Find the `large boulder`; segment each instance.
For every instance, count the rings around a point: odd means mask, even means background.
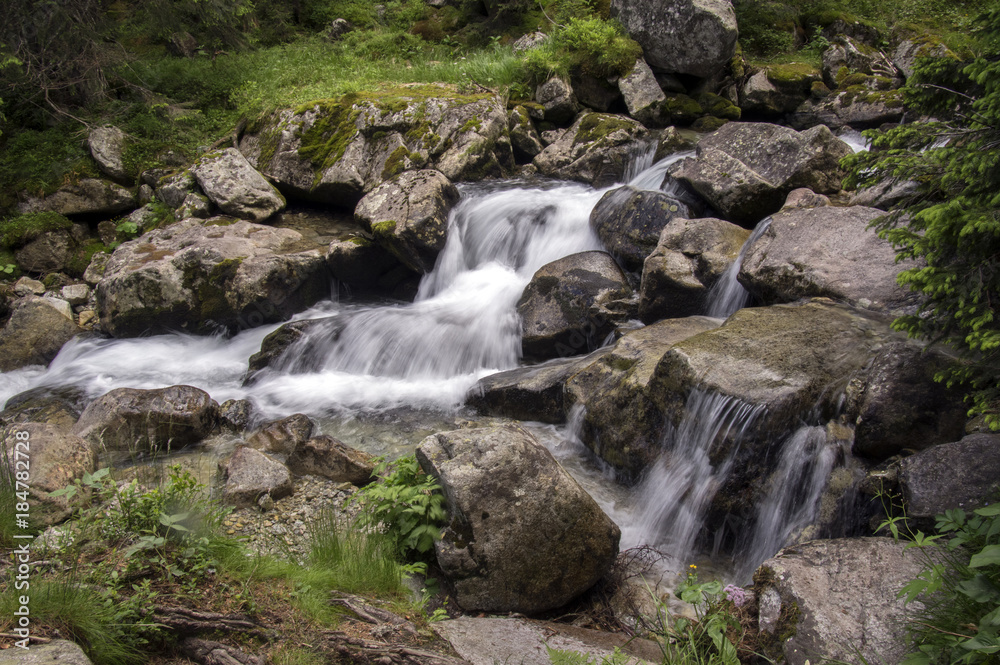
[[[560,77],[553,77],[537,87],[535,94],[535,100],[544,108],[544,116],[547,121],[559,124],[568,123],[574,118],[581,108],[571,85]]]
[[[581,433],[582,440],[599,456],[623,472],[624,477],[634,478],[661,453],[660,441],[664,418],[650,391],[650,383],[662,358],[675,344],[721,325],[717,320],[697,316],[687,318],[662,321],[625,334],[612,348],[572,375],[565,383],[566,409],[578,404],[585,407]]]
[[[607,186],[620,182],[630,161],[633,147],[637,141],[648,136],[648,130],[635,120],[620,115],[585,112],[580,115],[571,127],[533,159],[533,163],[543,175],[555,178],[580,181],[599,187]]]
[[[405,172],[383,183],[367,194],[355,208],[355,218],[364,229],[371,233],[375,240],[407,267],[424,275],[432,270],[439,252],[443,249],[446,242],[449,212],[459,199],[458,189],[440,172],[430,169]]]
[[[241,139],[240,149],[253,166],[275,182],[286,193],[324,203],[353,207],[359,199],[380,183],[404,171],[434,168],[453,181],[467,181],[508,174],[514,164],[507,129],[507,113],[497,98],[488,94],[461,94],[451,87],[440,85],[417,85],[366,95],[351,94],[338,99],[319,101],[296,110],[285,110],[274,113]]]
[[[525,421],[536,421],[557,424],[567,422],[568,408],[564,399],[565,384],[570,377],[593,363],[596,359],[609,352],[611,348],[603,348],[583,357],[560,358],[536,365],[517,368],[496,373],[479,380],[466,397],[466,403],[484,415],[499,416]]]
[[[206,392],[191,386],[178,385],[165,388],[148,390],[125,388],[114,389],[90,403],[81,415],[73,430],[77,436],[108,449],[140,452],[175,450],[199,441],[210,434],[216,423],[218,406]]]
[[[82,331],[74,321],[71,308],[65,301],[42,297],[28,296],[17,301],[9,319],[0,333],[0,371],[10,371],[29,365],[46,365],[56,356],[63,345]]]
[[[286,207],[284,197],[253,168],[242,154],[235,148],[229,148],[218,153],[212,153],[201,158],[191,171],[205,195],[226,214],[254,222],[262,222]]]
[[[780,209],[788,193],[803,186],[821,194],[837,193],[845,173],[839,166],[840,159],[853,153],[849,146],[835,137],[826,126],[819,126],[803,132],[765,123],[730,123],[699,141],[695,157],[683,159],[669,168],[670,175],[688,185],[704,198],[727,219],[750,226]]]
[[[839,661],[862,660],[871,663],[900,663],[911,647],[906,634],[907,622],[920,607],[916,602],[907,606],[898,595],[901,588],[921,571],[924,561],[916,550],[907,548],[907,544],[883,538],[862,538],[813,541],[787,549],[762,564],[754,576],[754,587],[759,604],[759,623],[769,656],[792,665],[804,665],[821,657]]]
[[[666,98],[651,69],[644,59],[639,58],[629,74],[619,79],[618,85],[630,116],[648,126],[657,124],[660,120],[660,105]]]
[[[906,518],[916,522],[916,527],[929,531],[933,526],[936,516],[948,510],[959,508],[968,512],[993,502],[1000,487],[1000,435],[980,433],[966,436],[958,441],[935,446],[899,461],[898,480],[906,509]]]
[[[811,99],[806,101],[788,117],[789,124],[796,129],[810,128],[820,125],[836,130],[845,127],[860,129],[876,127],[886,123],[901,122],[905,110],[902,90],[875,90],[860,86],[850,86],[846,90],[823,99]]]
[[[34,422],[19,422],[9,424],[0,429],[0,450],[6,451],[6,458],[0,461],[14,471],[27,469],[25,460],[30,461],[30,479],[31,519],[39,523],[52,524],[61,521],[70,515],[72,507],[65,497],[51,497],[50,493],[72,485],[74,481],[95,470],[97,462],[97,447],[53,424]]]
[[[616,326],[615,301],[631,298],[632,291],[624,274],[610,255],[604,252],[590,251],[571,255],[545,265],[536,272],[522,294],[517,306],[522,326],[522,351],[525,358],[538,360],[582,354],[597,349]]]
[[[715,218],[687,219],[679,217],[671,220],[661,231],[657,246],[644,261],[640,290],[639,315],[641,320],[648,323],[665,318],[676,318],[698,314],[707,311],[709,293],[717,281],[737,259],[741,249],[750,235],[750,231],[731,223]]]
[[[853,454],[871,459],[882,460],[904,452],[921,450],[957,439],[962,436],[967,418],[963,391],[935,381],[934,377],[954,363],[954,358],[934,348],[925,348],[913,342],[896,341],[885,345],[873,358],[870,364],[849,384],[847,392],[847,416],[855,422]]]
[[[110,181],[93,178],[84,178],[75,183],[63,185],[59,190],[42,198],[29,197],[17,207],[20,213],[41,212],[56,212],[63,215],[88,214],[103,214],[114,215],[134,209],[137,205],[137,198],[133,192]]]
[[[691,217],[691,211],[683,202],[662,192],[641,190],[626,186],[609,191],[605,194],[591,212],[590,223],[607,250],[630,272],[639,273],[647,256],[656,248],[661,232],[673,219]]]
[[[620,531],[597,504],[532,436],[516,424],[494,428],[462,430],[428,436],[416,450],[420,466],[442,485],[450,520],[435,548],[439,565],[454,586],[458,605],[469,611],[536,613],[558,608],[592,587],[608,570],[617,556]]]
[[[318,249],[303,249],[303,238],[297,231],[268,227],[245,221],[188,219],[171,226],[153,231],[116,249],[97,288],[96,301],[103,330],[116,337],[133,337],[149,332],[180,330],[196,333],[230,332],[284,319],[329,295],[329,279],[323,255]]]
[[[291,473],[284,465],[261,452],[245,446],[239,446],[232,455],[222,466],[224,483],[221,497],[225,503],[239,507],[254,506],[263,496],[268,496],[274,501],[293,494],[293,483]]]
[[[721,0],[611,0],[611,15],[620,21],[629,35],[641,45],[650,66],[664,72],[709,77],[721,71],[734,55],[738,36],[736,17],[731,1]]]
[[[846,207],[823,206],[817,208],[784,210],[774,215],[769,226],[747,251],[739,273],[739,280],[749,291],[766,303],[789,302],[804,297],[823,296],[843,301],[861,308],[893,312],[915,304],[915,295],[897,283],[896,274],[913,263],[897,264],[895,251],[889,242],[880,238],[869,226],[870,222],[885,213],[877,209],[858,206]]]

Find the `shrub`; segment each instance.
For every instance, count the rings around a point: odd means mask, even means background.
[[[574,71],[582,71],[597,77],[627,74],[642,54],[641,47],[627,36],[619,24],[594,17],[582,19],[570,19],[566,25],[555,30],[548,41],[540,47],[529,51],[526,57],[526,67],[536,83],[543,81],[553,75],[567,76]]]

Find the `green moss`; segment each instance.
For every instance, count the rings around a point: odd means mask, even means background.
[[[473,116],[459,129],[459,133],[465,133],[470,131],[474,131],[478,132],[482,127],[482,122],[478,116]]]
[[[699,103],[687,95],[679,94],[667,95],[667,97],[662,104],[663,112],[670,118],[672,122],[679,124],[689,124],[693,122],[704,114],[704,110]]]
[[[707,93],[698,98],[698,104],[711,115],[719,118],[723,118],[729,120],[739,120],[741,116],[741,109],[726,98],[712,93]]]
[[[59,272],[53,272],[43,276],[41,280],[47,290],[52,291],[63,287],[71,283],[72,281],[67,275]]]
[[[717,130],[729,121],[725,119],[712,116],[705,116],[698,119],[691,125],[691,129],[698,132],[709,132]]]
[[[810,88],[810,96],[817,98],[825,98],[831,95],[833,93],[823,81],[814,81]]]
[[[814,65],[807,63],[789,63],[768,66],[766,70],[766,78],[778,88],[786,91],[805,92],[809,90],[813,82],[822,79],[822,74]]]
[[[372,233],[377,237],[388,238],[394,235],[395,227],[396,229],[397,222],[392,220],[386,220],[372,225]]]
[[[383,180],[387,180],[399,174],[414,164],[418,164],[423,161],[423,157],[418,153],[410,151],[405,145],[401,145],[394,150],[387,158],[383,167],[381,176]]]
[[[601,140],[617,130],[633,131],[636,127],[635,123],[615,116],[597,113],[590,113],[584,117],[579,126],[574,141],[574,145],[585,143],[593,143]]]
[[[68,259],[65,265],[66,272],[73,277],[80,278],[86,270],[95,254],[99,252],[109,252],[109,248],[97,239],[92,239],[85,244],[74,251],[73,255]]]
[[[903,93],[901,90],[889,90],[885,91],[873,90],[863,86],[851,86],[841,94],[841,101],[845,106],[856,103],[862,103],[876,105],[882,105],[891,109],[896,109],[903,108],[904,104]]]
[[[312,125],[299,133],[300,145],[298,152],[301,156],[309,160],[316,170],[318,175],[340,160],[349,144],[358,134],[356,121],[361,111],[355,107],[357,95],[346,95],[338,100],[329,100],[317,102],[310,106],[298,109],[296,113],[303,113],[311,109],[315,109],[317,116]]]
[[[46,232],[60,230],[69,230],[72,226],[72,222],[63,215],[53,212],[39,212],[22,214],[0,221],[0,247],[13,248],[19,248],[31,242]]]

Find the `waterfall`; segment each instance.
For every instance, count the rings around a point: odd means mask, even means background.
[[[758,504],[753,529],[744,540],[749,541],[737,548],[736,580],[747,582],[760,564],[779,551],[795,533],[813,522],[818,514],[820,500],[840,452],[838,446],[828,444],[825,428],[805,425],[789,436],[783,444],[778,467],[769,480],[765,499]]]
[[[738,275],[747,251],[763,234],[772,222],[769,216],[758,223],[751,235],[743,245],[736,259],[719,278],[707,294],[707,316],[718,318],[727,318],[737,311],[745,307],[749,300],[750,293],[738,282]]]
[[[716,492],[728,476],[742,437],[765,409],[721,394],[695,390],[688,397],[682,422],[675,428],[668,428],[663,441],[663,453],[647,473],[636,492],[637,513],[632,524],[623,528],[623,548],[650,543],[672,556],[676,562],[682,563],[690,554],[710,503]],[[727,441],[732,449],[724,461],[715,466],[711,461],[713,449]]]

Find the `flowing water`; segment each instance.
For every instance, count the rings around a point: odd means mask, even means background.
[[[462,200],[450,214],[448,239],[433,271],[424,277],[414,303],[357,304],[329,300],[294,318],[324,319],[289,352],[284,366],[263,371],[250,386],[242,384],[248,360],[276,325],[245,330],[230,339],[176,334],[125,340],[78,338],[67,345],[48,368],[28,368],[0,375],[0,404],[19,392],[38,387],[73,387],[93,398],[119,387],[150,389],[179,384],[199,386],[218,400],[252,398],[269,418],[304,412],[318,420],[321,430],[377,454],[395,454],[432,432],[456,427],[468,416],[460,410],[466,393],[481,377],[519,365],[520,337],[516,303],[533,274],[545,264],[569,254],[603,248],[589,224],[590,212],[605,192],[578,183],[510,183],[461,185]],[[680,562],[689,556],[711,498],[729,473],[732,457],[714,466],[710,460],[714,448],[724,441],[735,451],[742,433],[761,415],[761,409],[719,395],[694,393],[688,403],[689,416],[664,439],[664,454],[636,491],[617,486],[609,472],[592,463],[571,427],[529,426],[623,528],[623,548],[647,543],[666,549]],[[775,498],[758,521],[777,520],[748,547],[755,553],[776,549],[786,534],[809,516],[793,509],[798,499]],[[671,188],[665,169],[685,153],[654,164],[652,148],[645,147],[629,173],[628,184],[641,189]],[[727,316],[746,303],[736,288],[737,264],[731,270],[716,315]],[[786,476],[798,478],[811,487],[819,486],[822,462],[790,462]],[[796,459],[816,456],[816,445],[807,442],[787,445]],[[765,228],[762,222],[739,256]]]
[[[727,318],[747,305],[750,298],[750,294],[737,279],[746,254],[751,246],[760,238],[770,225],[772,219],[769,217],[759,222],[751,234],[741,248],[737,258],[724,272],[712,287],[707,296],[707,316],[718,318]]]

